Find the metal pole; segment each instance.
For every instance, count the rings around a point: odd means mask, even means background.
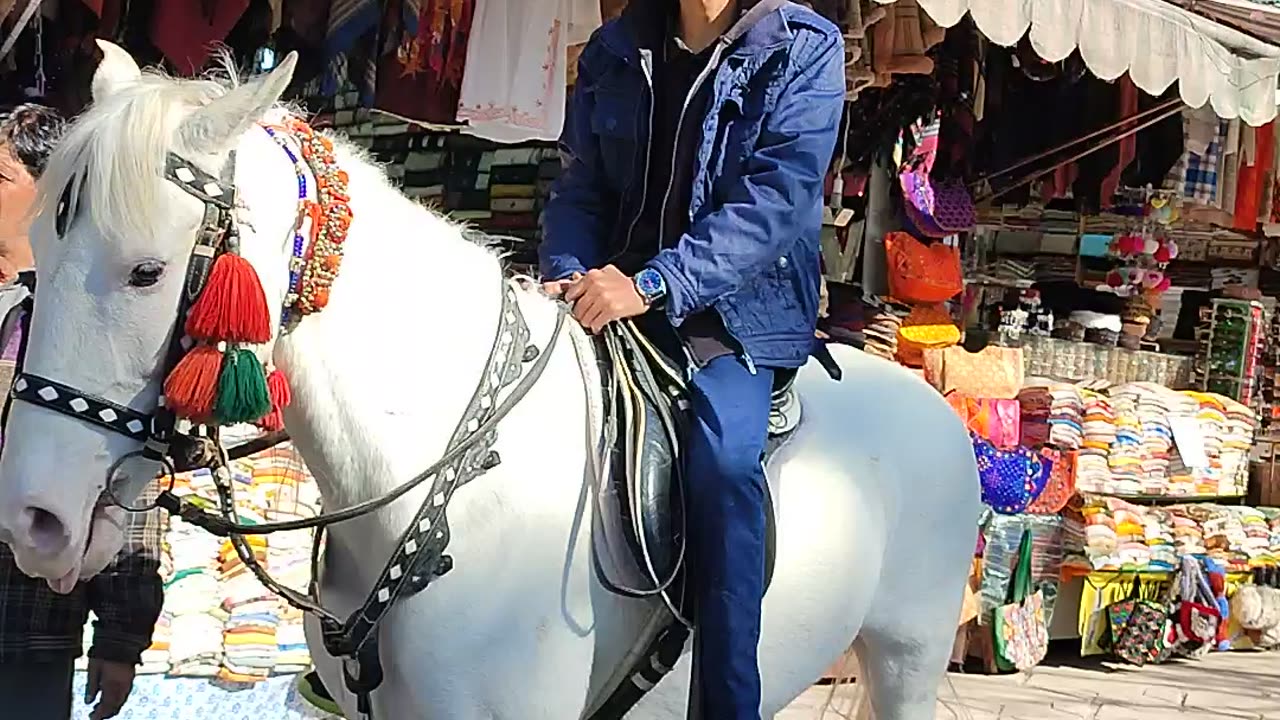
[[[0,46],[0,60],[6,58],[16,42],[18,38],[26,27],[31,21],[41,4],[41,0],[28,0],[28,3],[22,12],[10,33],[5,39],[4,44]]]

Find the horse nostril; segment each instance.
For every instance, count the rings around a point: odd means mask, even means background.
[[[52,555],[59,553],[66,547],[70,539],[65,525],[55,514],[38,507],[28,507],[22,511],[22,519],[21,524],[25,527],[29,542],[32,548],[41,554]]]

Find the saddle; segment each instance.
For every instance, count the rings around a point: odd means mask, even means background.
[[[612,542],[625,547],[626,553],[614,552],[614,565],[628,564],[625,574],[639,577],[643,589],[608,581],[608,573],[599,573],[611,590],[630,597],[661,595],[676,617],[682,616],[682,575],[685,552],[685,482],[681,453],[690,420],[688,393],[683,367],[662,352],[629,321],[610,324],[597,341],[602,347],[598,355],[606,400],[605,448],[607,453],[608,481],[601,491],[610,495],[617,507]],[[790,438],[802,421],[802,408],[794,386],[796,370],[775,373],[767,442],[760,461],[766,469],[772,456]],[[775,561],[776,525],[772,494],[766,479],[766,588],[772,576]]]

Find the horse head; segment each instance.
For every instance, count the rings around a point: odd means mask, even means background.
[[[272,112],[292,77],[296,57],[288,55],[272,73],[247,82],[175,79],[141,70],[126,51],[100,41],[105,56],[92,81],[93,104],[67,131],[42,178],[31,234],[38,278],[22,372],[54,381],[88,399],[151,417],[160,401],[166,353],[175,324],[189,262],[205,210],[200,200],[165,178],[166,160],[175,156],[216,178],[236,156],[234,182],[267,194],[254,210],[239,206],[232,214],[240,228],[245,257],[252,262],[272,263],[271,272],[260,273],[268,302],[277,314],[288,286],[285,246],[296,210],[296,196],[288,186],[293,169],[264,132],[247,132]],[[136,455],[142,440],[36,403],[13,402],[0,452],[0,537],[11,545],[20,568],[29,575],[46,578],[55,590],[69,592],[77,580],[96,574],[118,553],[123,541],[124,511],[106,498],[129,504],[161,470],[159,462]],[[264,185],[261,175],[277,180]]]

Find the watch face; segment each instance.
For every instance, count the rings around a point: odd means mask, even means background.
[[[637,277],[637,284],[641,293],[647,297],[652,297],[661,294],[664,290],[662,277],[656,272],[650,268],[641,272]]]

